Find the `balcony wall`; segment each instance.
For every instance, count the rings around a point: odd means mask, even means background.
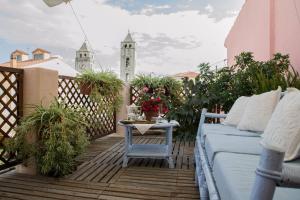
[[[230,65],[234,64],[234,56],[235,56],[244,51],[250,51],[254,53],[255,59],[263,61],[269,59],[275,53],[279,52],[290,55],[292,64],[299,72],[300,70],[300,13],[300,1],[296,0],[263,0],[265,1],[257,0],[246,0],[246,1],[237,18],[236,21],[226,39],[225,46],[227,49],[228,64]]]

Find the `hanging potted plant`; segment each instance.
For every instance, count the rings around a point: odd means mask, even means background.
[[[86,95],[90,95],[92,90],[92,84],[88,82],[84,82],[86,83],[82,83],[80,86],[80,93]]]
[[[85,71],[76,77],[77,83],[79,84],[80,90],[82,94],[89,95],[91,99],[92,100],[98,103],[99,106],[101,106],[104,99],[111,99],[113,103],[109,104],[109,108],[113,110],[117,110],[120,106],[122,102],[122,97],[120,94],[121,88],[122,90],[123,83],[113,72],[107,71],[96,72],[92,70],[89,70]]]
[[[97,76],[98,74],[92,70],[86,70],[81,74],[76,77],[76,79],[79,85],[80,92],[85,95],[91,95],[92,90],[97,87],[97,86],[99,83],[99,78]]]

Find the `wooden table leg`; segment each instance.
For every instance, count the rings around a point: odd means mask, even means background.
[[[174,168],[174,164],[172,156],[172,136],[173,128],[172,126],[167,129],[167,134],[165,135],[167,135],[166,139],[168,143],[168,160],[169,168],[173,169]]]
[[[129,139],[130,135],[130,131],[129,127],[126,127],[125,130],[125,136],[124,134],[125,138],[124,136],[125,141],[124,146],[125,144],[124,148],[124,152],[123,161],[122,167],[127,167],[128,161],[128,156],[127,156],[129,149],[130,137]]]

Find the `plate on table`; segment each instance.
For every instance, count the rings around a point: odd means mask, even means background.
[[[153,124],[156,122],[154,121],[141,120],[137,120],[133,123],[138,124]]]
[[[132,124],[136,121],[132,120],[122,120],[119,122],[126,125],[127,124]]]

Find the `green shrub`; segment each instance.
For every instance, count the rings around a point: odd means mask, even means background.
[[[16,131],[16,136],[8,141],[6,144],[6,149],[10,152],[17,152],[17,158],[24,161],[32,156],[36,158],[37,166],[40,173],[44,175],[59,177],[71,173],[75,168],[75,164],[74,160],[76,156],[83,152],[88,143],[88,139],[85,132],[86,125],[84,122],[84,118],[79,112],[65,106],[66,105],[61,104],[56,101],[47,108],[43,106],[35,106],[33,113],[23,118]],[[26,139],[33,136],[36,132],[37,142],[33,144],[29,144]]]
[[[241,96],[248,96],[265,92],[276,89],[281,86],[284,91],[288,87],[295,87],[300,89],[300,79],[299,75],[290,64],[289,56],[276,53],[272,59],[264,62],[254,60],[252,53],[248,52],[244,52],[235,57],[236,64],[232,66],[223,68],[219,70],[210,70],[213,68],[207,63],[203,63],[198,66],[200,74],[194,81],[185,79],[183,81],[183,89],[185,92],[185,100],[182,106],[172,110],[168,113],[169,117],[177,120],[181,125],[177,132],[184,137],[194,137],[197,131],[198,125],[200,118],[202,108],[206,108],[210,111],[213,111],[217,105],[221,107],[223,111],[228,112],[237,98]]]
[[[210,67],[208,63],[203,63],[198,66],[200,71],[201,76],[197,76],[195,80],[188,80],[187,78],[183,79],[183,87],[185,96],[183,104],[175,109],[171,110],[168,114],[169,118],[177,120],[180,124],[180,127],[178,127],[176,132],[178,137],[185,137],[185,139],[189,139],[193,138],[197,130],[201,112],[202,108],[208,108],[212,109],[213,106],[217,100],[217,96],[212,90],[215,77],[214,72],[210,70]]]

